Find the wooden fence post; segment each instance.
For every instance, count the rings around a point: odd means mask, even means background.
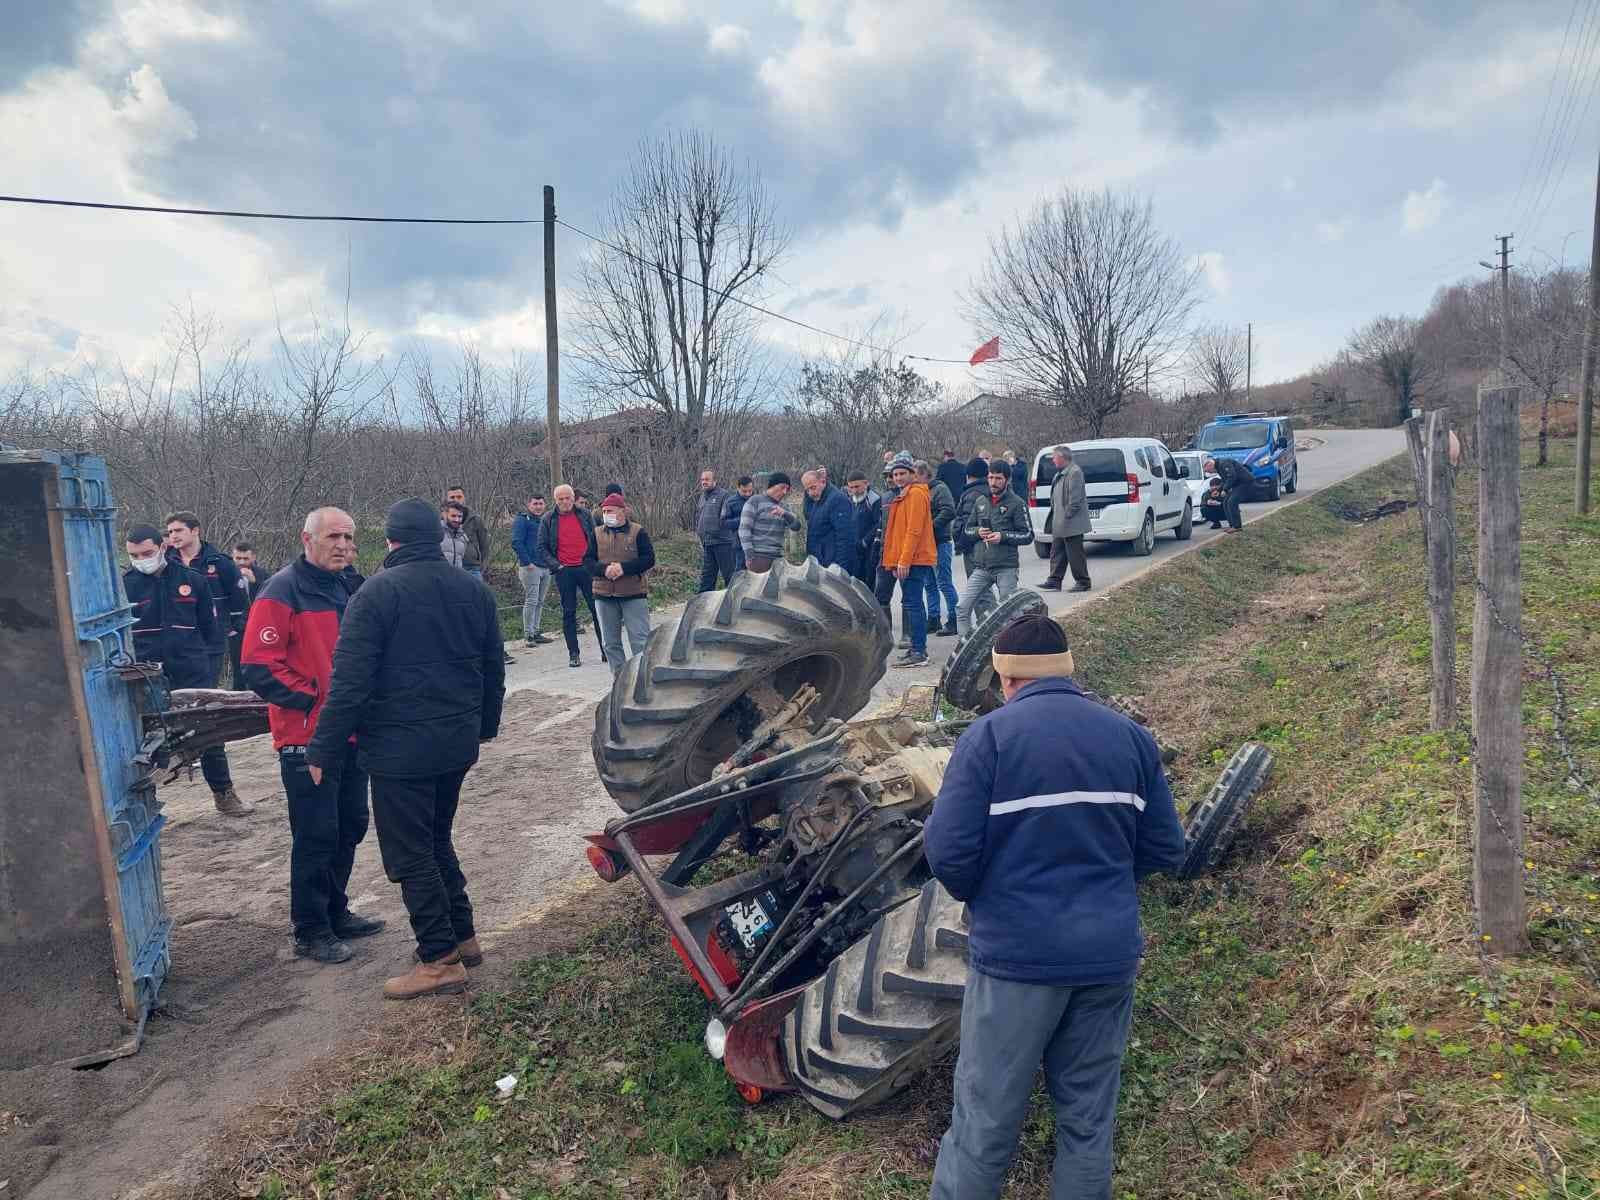
[[[1520,624],[1520,459],[1519,388],[1480,388],[1478,420],[1479,493],[1476,599],[1473,630],[1472,713],[1475,810],[1474,849],[1474,896],[1483,948],[1494,954],[1518,954],[1528,949],[1522,849],[1522,650]]]
[[[1444,411],[1436,409],[1427,414],[1426,458],[1427,485],[1425,517],[1432,656],[1431,728],[1437,732],[1455,727],[1458,715],[1455,679],[1456,644],[1455,604],[1455,534],[1454,473],[1450,462],[1448,421]]]
[[[1429,523],[1427,517],[1428,487],[1423,422],[1421,418],[1413,417],[1403,422],[1411,460],[1417,504],[1420,511],[1420,524],[1425,556],[1428,552],[1429,538]]]

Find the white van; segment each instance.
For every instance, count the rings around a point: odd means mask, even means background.
[[[1153,554],[1156,533],[1171,530],[1179,541],[1192,536],[1194,507],[1187,484],[1166,446],[1153,438],[1108,438],[1067,443],[1072,449],[1074,462],[1083,470],[1092,525],[1085,542],[1130,542],[1135,555]],[[1050,485],[1056,473],[1052,446],[1039,451],[1033,464],[1028,497],[1030,517],[1036,537],[1035,550],[1042,559],[1050,554]]]

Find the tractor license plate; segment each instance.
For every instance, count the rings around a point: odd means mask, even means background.
[[[747,951],[754,951],[759,938],[772,931],[774,924],[768,912],[758,899],[750,899],[729,904],[725,910],[732,926]]]

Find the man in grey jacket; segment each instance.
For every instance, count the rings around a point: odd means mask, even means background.
[[[1092,587],[1084,548],[1084,535],[1090,531],[1091,523],[1085,492],[1085,482],[1082,469],[1073,462],[1071,448],[1064,444],[1055,448],[1052,456],[1056,471],[1051,487],[1051,548],[1049,577],[1040,586],[1042,590],[1061,591],[1063,578],[1069,565],[1075,582],[1070,590],[1074,592],[1086,592]]]
[[[766,572],[775,560],[783,557],[785,530],[801,528],[800,519],[784,508],[782,502],[792,489],[788,475],[780,470],[768,474],[766,491],[752,496],[745,504],[741,515],[739,537],[744,551],[747,569],[753,572]]]
[[[722,518],[725,505],[731,494],[717,484],[715,472],[709,468],[702,471],[699,478],[700,495],[696,507],[695,529],[702,546],[703,557],[698,592],[716,590],[719,574],[724,585],[730,584],[735,570],[734,536],[724,525]]]

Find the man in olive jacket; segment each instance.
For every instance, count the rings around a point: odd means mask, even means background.
[[[1059,591],[1069,564],[1075,581],[1071,591],[1082,592],[1090,590],[1091,585],[1083,538],[1091,530],[1091,517],[1086,500],[1084,475],[1081,468],[1073,462],[1070,445],[1056,446],[1053,456],[1056,473],[1051,485],[1050,533],[1052,538],[1049,576],[1040,589]]]
[[[998,601],[1002,602],[1017,589],[1019,570],[1019,547],[1031,544],[1034,538],[1026,503],[1009,486],[1010,472],[1003,460],[996,459],[989,467],[986,487],[972,501],[963,536],[972,544],[971,568],[957,611],[958,629],[964,635],[972,630],[975,611],[978,619]]]
[[[482,961],[465,880],[450,837],[463,779],[479,756],[479,744],[498,735],[504,694],[503,647],[494,597],[482,582],[445,562],[439,544],[439,521],[433,505],[414,497],[392,506],[385,521],[389,552],[380,571],[349,599],[334,652],[332,682],[305,756],[313,784],[320,787],[323,771],[342,763],[346,745],[354,734],[359,765],[368,772],[380,853],[387,878],[399,884],[417,942],[417,967],[384,983],[385,998],[404,999],[465,989],[466,969]]]

